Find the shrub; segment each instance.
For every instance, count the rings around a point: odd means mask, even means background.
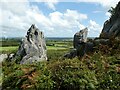
[[[10,62],[6,61],[1,64],[3,65],[2,70],[4,75],[3,76],[3,90],[17,90],[22,89],[27,90],[25,89],[32,90],[65,90],[63,89],[72,90],[92,90],[96,89],[101,90],[119,90],[120,88],[120,77],[119,72],[120,74],[119,60],[120,52],[119,54],[120,49],[119,48],[120,45],[118,41],[114,41],[117,43],[111,43],[111,45],[110,46],[102,46],[102,48],[100,50],[98,45],[97,49],[95,52],[88,55],[86,55],[81,59],[79,60],[77,57],[72,59],[62,59],[61,56],[62,56],[68,51],[66,50],[50,50],[48,51],[48,55],[49,61],[44,62],[40,62],[32,64],[23,65],[17,64],[14,62]],[[21,60],[19,56],[17,61]],[[105,50],[106,48],[107,47],[108,50]],[[105,51],[106,53],[103,52]]]
[[[55,84],[55,90],[59,89],[60,90],[66,89],[69,90],[78,90],[81,89],[79,90],[87,89],[85,90],[90,89],[95,89],[95,88],[97,84],[97,80],[95,76],[95,73],[89,70],[86,65],[81,62],[77,59],[71,60],[67,59],[69,60],[62,61],[58,61],[48,66],[50,69],[52,73],[52,79],[54,80]]]

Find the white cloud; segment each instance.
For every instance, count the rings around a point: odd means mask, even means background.
[[[81,20],[79,21],[86,19],[87,19],[87,15],[86,14],[82,14],[78,12],[75,10],[70,10],[68,8],[65,14],[65,16],[69,18],[70,19],[77,20]]]
[[[1,5],[1,9],[7,10],[10,9],[8,10],[14,14],[25,15],[26,10],[29,8],[29,4],[26,2],[27,3],[19,2],[21,3],[11,2],[2,2]]]
[[[89,21],[89,27],[88,25],[89,33],[88,31],[89,35],[95,35],[92,37],[98,37],[100,32],[101,32],[102,28],[102,26],[101,26],[94,21],[92,20]]]
[[[4,7],[6,6],[6,8],[9,8],[12,9],[13,7],[16,8],[17,7],[17,9],[14,12],[18,12],[21,13],[20,11],[22,11],[22,9],[24,9],[25,7],[21,7],[22,6],[16,5],[16,3],[24,3],[24,4],[29,2],[44,2],[47,7],[55,11],[56,9],[55,6],[58,2],[60,2],[59,0],[1,0],[1,2],[3,4]],[[12,3],[12,4],[15,3],[14,5],[11,6],[10,5],[4,5],[4,3],[8,3],[9,4],[9,3]],[[17,9],[19,9],[18,11]],[[9,2],[9,3],[8,2]],[[29,6],[29,5],[28,6]]]
[[[56,11],[55,11],[51,13],[47,16],[45,16],[42,12],[38,7],[39,6],[32,5],[31,6],[29,2],[19,2],[21,3],[15,2],[2,2],[2,7],[0,9],[2,11],[2,15],[1,13],[0,18],[2,22],[0,24],[1,31],[3,34],[3,36],[12,36],[10,37],[17,36],[24,36],[26,33],[31,24],[36,24],[40,30],[42,30],[45,34],[45,36],[73,36],[74,33],[79,30],[85,27],[81,23],[82,21],[87,19],[87,15],[85,14],[83,14],[75,10],[72,10],[68,9],[64,12],[63,13]],[[6,32],[8,33],[3,33]]]
[[[67,12],[61,13],[57,11],[49,14],[49,18],[52,24],[53,29],[56,33],[56,36],[58,33],[60,37],[61,34],[61,36],[65,36],[69,34],[71,36],[73,36],[74,33],[79,30],[85,28],[83,27],[86,27],[79,22],[83,22],[82,21],[87,19],[87,15],[85,14],[79,13],[78,11],[74,10],[67,9],[66,11]]]
[[[26,27],[28,28],[29,24],[28,23],[29,20],[32,20],[28,17],[27,16],[27,11],[31,10],[31,11],[33,10],[31,6],[30,8],[29,2],[22,2],[18,3],[17,1],[15,2],[6,2],[6,0],[4,2],[3,0],[0,4],[1,8],[0,6],[0,10],[2,11],[0,18],[1,22],[0,23],[1,30],[0,31],[1,32],[4,34],[11,36],[20,36],[20,34],[23,34],[26,30],[25,26]],[[15,33],[16,33],[19,32],[18,35],[12,34]],[[3,31],[5,31],[8,33],[3,33]]]
[[[80,21],[87,19],[87,15],[86,14],[82,14],[78,12],[75,10],[71,10],[67,9],[65,13],[61,13],[56,11],[57,12],[50,13],[49,17],[50,15],[50,20],[53,24],[53,26],[59,27],[57,26],[62,27],[67,29],[70,28],[75,27],[79,27]]]
[[[45,2],[47,6],[51,9],[55,11],[56,10],[55,6],[58,2],[58,0],[48,0]]]
[[[120,1],[118,0],[1,0],[1,2],[4,1],[5,2],[9,2],[7,1],[12,2],[29,2],[27,1],[32,2],[42,2],[47,3],[48,7],[52,9],[55,9],[55,5],[60,2],[79,2],[92,3],[96,3],[101,5],[106,8],[106,7],[109,8],[112,6],[115,7],[113,6],[117,6],[115,5]]]
[[[106,12],[105,15],[109,18],[111,15],[109,12]]]
[[[99,27],[99,23],[98,25],[95,21],[91,20],[89,22],[89,28],[95,30],[96,30],[96,27]]]
[[[32,1],[39,2],[44,2],[47,7],[55,11],[56,10],[55,5],[60,1],[58,0],[32,0],[31,3]]]
[[[86,2],[93,3],[97,3],[101,5],[106,8],[110,8],[112,6],[113,7],[117,6],[115,5],[120,1],[118,0],[78,0],[78,2]]]
[[[96,4],[100,4],[104,9],[106,13],[105,12],[106,18],[106,19],[110,19],[109,18],[111,14],[107,11],[112,7],[114,7],[118,4],[119,0],[76,0],[79,2],[92,3]],[[93,13],[99,13],[104,11],[95,10],[97,11],[93,11]]]

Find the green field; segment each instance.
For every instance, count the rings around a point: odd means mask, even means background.
[[[6,47],[0,47],[0,52],[4,52],[4,51],[8,52],[9,51],[13,51],[18,49],[18,46],[10,46]]]
[[[4,52],[10,52],[17,51],[18,47],[19,46],[10,46],[6,47],[0,47],[0,52],[6,53]],[[60,50],[69,49],[65,47],[60,46],[62,47],[58,46],[60,47],[56,46],[47,46],[47,50]]]
[[[0,47],[0,53],[15,53],[18,49],[20,43],[20,39],[6,39],[2,41],[0,41],[1,44],[2,42],[2,45]],[[73,44],[72,45],[72,41],[64,41],[60,40],[62,41],[51,40],[47,40],[46,42],[47,50],[64,50],[72,48]]]

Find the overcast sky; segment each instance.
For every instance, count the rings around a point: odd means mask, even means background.
[[[44,32],[45,37],[73,37],[74,34],[78,31],[86,27],[89,29],[88,34],[89,37],[98,37],[102,29],[104,22],[110,17],[110,13],[106,12],[110,9],[111,5],[113,7],[115,7],[119,0],[0,0],[0,33],[2,33],[2,35],[0,37],[23,37],[25,36],[27,31],[31,25],[31,24],[35,24],[39,29],[39,30]]]

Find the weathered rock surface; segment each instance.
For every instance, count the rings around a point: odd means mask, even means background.
[[[77,56],[77,50],[75,48],[73,49],[68,53],[65,54],[64,57],[67,58],[71,59]]]
[[[76,49],[80,47],[79,46],[83,43],[87,42],[87,37],[88,29],[86,28],[82,30],[81,30],[74,35],[74,39],[73,44],[75,49],[76,47]]]
[[[94,44],[93,42],[86,42],[85,47],[84,53],[87,53],[95,51],[94,50],[95,45]]]
[[[85,29],[81,30],[74,35],[74,37],[73,44],[74,48],[71,52],[64,55],[64,57],[70,58],[74,58],[75,56],[82,57],[85,53],[85,51],[88,51],[84,48],[88,48],[88,44],[86,44],[87,40],[87,36],[88,30],[86,27]]]
[[[86,28],[82,30],[81,30],[74,35],[74,39],[73,43],[74,47],[77,51],[77,56],[81,56],[80,57],[84,55],[85,51],[86,41],[87,43],[87,37],[88,29]]]
[[[111,16],[109,20],[107,20],[104,24],[104,26],[100,35],[100,38],[109,38],[107,39],[113,38],[120,37],[120,2],[119,2],[115,9],[115,13]]]
[[[23,39],[18,51],[16,54],[16,56],[20,56],[22,60],[19,62],[22,64],[26,64],[30,63],[30,64],[34,62],[38,62],[40,61],[47,60],[47,56],[46,45],[43,33],[40,31],[39,30],[39,29],[34,26],[36,25],[32,25],[27,32],[27,34],[25,38]]]

